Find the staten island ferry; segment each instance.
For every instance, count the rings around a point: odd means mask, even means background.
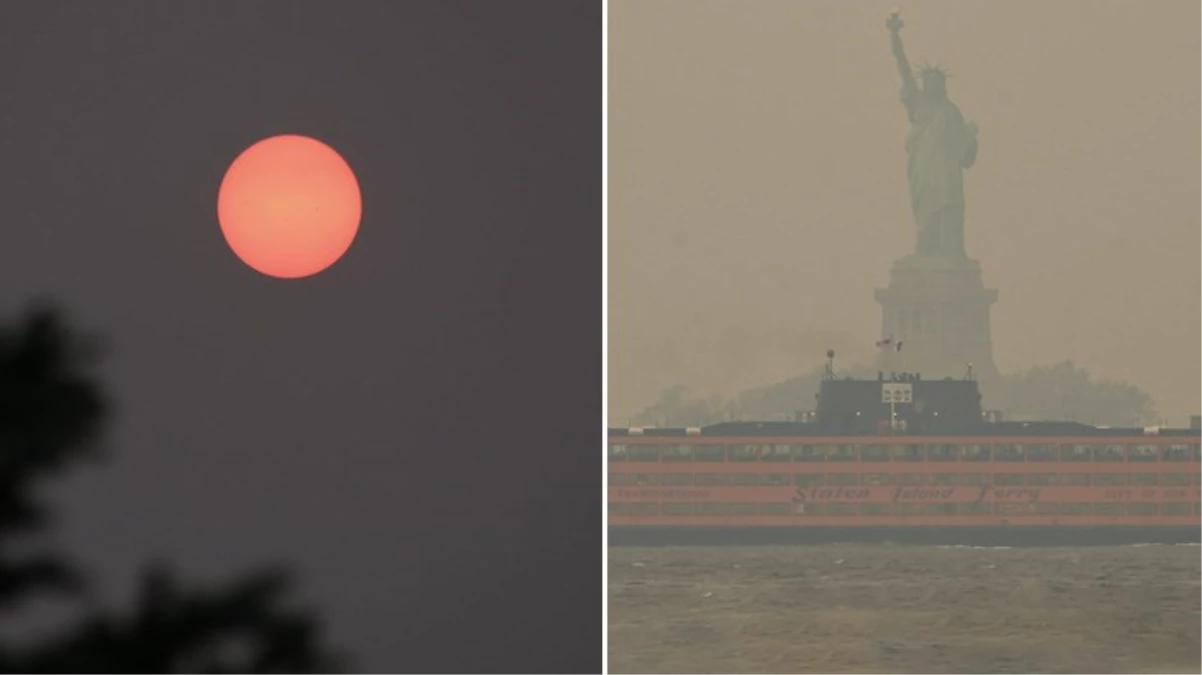
[[[919,374],[879,374],[875,380],[835,377],[829,361],[813,412],[800,413],[790,422],[727,422],[694,428],[611,428],[608,432],[608,514],[610,544],[843,542],[864,541],[990,545],[1149,543],[1193,543],[1202,539],[1199,428],[1109,428],[1078,423],[1007,421],[984,411],[975,377],[926,380]]]

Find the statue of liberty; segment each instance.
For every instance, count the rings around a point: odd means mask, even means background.
[[[892,48],[902,80],[901,99],[906,108],[911,126],[906,142],[910,196],[918,231],[916,254],[923,256],[962,259],[967,257],[964,241],[965,206],[962,171],[973,166],[977,151],[977,126],[973,123],[966,124],[960,110],[947,96],[946,81],[949,74],[939,67],[925,66],[916,74],[921,81],[920,89],[904,51],[899,32],[903,24],[896,9],[886,23],[891,35]]]

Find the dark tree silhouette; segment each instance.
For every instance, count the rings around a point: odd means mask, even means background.
[[[157,673],[336,672],[347,668],[347,660],[323,646],[319,622],[312,614],[287,606],[288,574],[272,569],[252,573],[221,588],[206,589],[184,585],[164,564],[150,564],[143,574],[142,586],[133,610],[125,615],[81,608],[81,617],[59,634],[28,644],[0,643],[0,671],[32,673],[96,672]],[[102,439],[109,408],[100,385],[90,371],[100,357],[96,342],[70,332],[53,309],[39,308],[13,329],[0,330],[0,616],[9,621],[23,602],[49,593],[80,601],[88,589],[85,576],[60,553],[50,550],[18,557],[10,552],[17,541],[48,528],[50,512],[35,494],[40,484],[61,474],[82,460],[103,458]]]

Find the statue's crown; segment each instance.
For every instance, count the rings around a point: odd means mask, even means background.
[[[918,70],[917,75],[921,78],[930,75],[936,75],[945,79],[951,77],[951,73],[946,69],[937,65],[925,64]]]

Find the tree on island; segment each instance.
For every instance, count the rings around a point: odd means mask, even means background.
[[[721,421],[727,413],[722,397],[713,397],[706,399],[688,398],[688,389],[682,385],[677,385],[662,391],[657,401],[638,414],[633,423],[648,426],[667,426],[678,427],[701,426]]]
[[[1048,367],[1036,367],[1000,377],[982,385],[984,408],[1000,410],[1009,418],[1040,420],[1064,420],[1111,426],[1130,426],[1153,423],[1158,416],[1152,397],[1134,385],[1110,380],[1093,380],[1086,370],[1067,361]],[[726,401],[717,396],[707,399],[689,398],[685,387],[678,385],[664,391],[657,402],[633,418],[633,424],[679,427],[736,419],[755,420],[790,419],[795,412],[814,410],[822,372],[817,370],[773,384],[746,390]],[[876,378],[876,369],[861,367],[840,373],[859,378]]]
[[[1154,423],[1157,418],[1157,411],[1152,396],[1133,385],[1111,380],[1093,380],[1086,370],[1078,367],[1070,360],[1047,367],[1036,367],[1004,377],[994,386],[998,391],[985,393],[988,407],[1004,411],[1008,416],[1015,418],[1074,421],[1109,426],[1134,426]]]
[[[287,606],[288,577],[282,570],[268,569],[246,575],[220,588],[206,589],[180,581],[166,564],[153,564],[146,569],[132,611],[123,613],[81,608],[75,623],[56,635],[22,644],[0,637],[0,671],[32,673],[94,672],[163,673],[332,672],[346,668],[346,662],[323,645],[320,624],[312,614]],[[53,311],[39,309],[14,328],[0,331],[0,610],[9,621],[23,603],[50,595],[76,602],[88,599],[89,583],[85,575],[61,553],[50,551],[21,555],[14,550],[48,527],[50,512],[34,493],[48,479],[58,477],[84,459],[101,459],[100,445],[109,408],[91,369],[98,357],[92,343],[71,333]]]

